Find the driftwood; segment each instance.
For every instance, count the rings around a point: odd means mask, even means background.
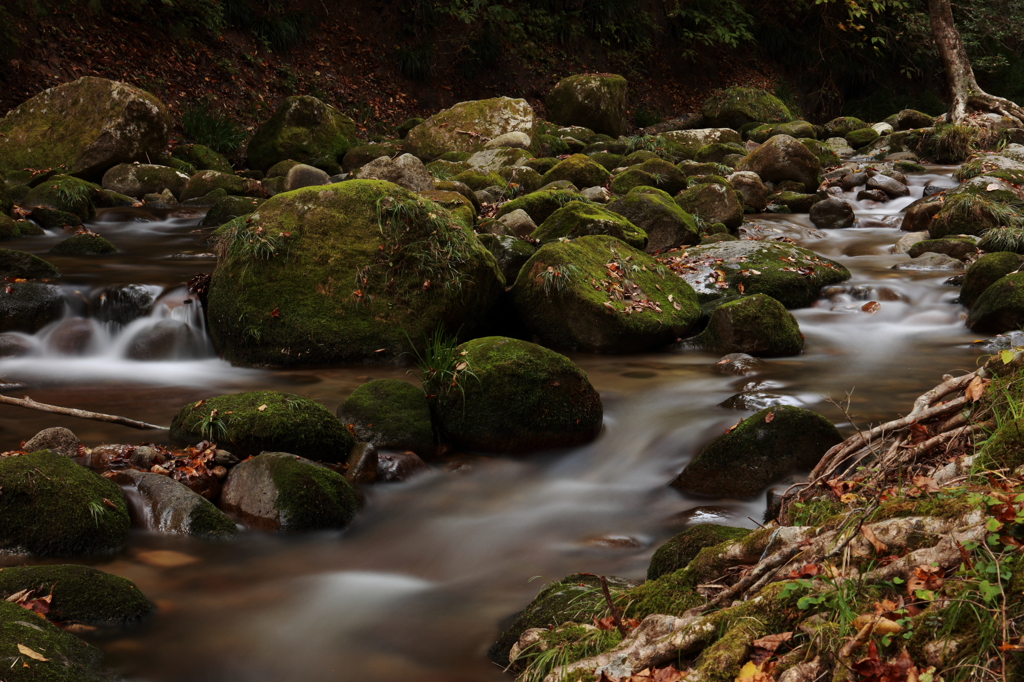
[[[119,416],[93,412],[89,411],[46,404],[37,402],[28,397],[21,399],[0,395],[0,404],[6,404],[34,410],[117,424],[141,430],[169,430],[169,427],[151,424]]]

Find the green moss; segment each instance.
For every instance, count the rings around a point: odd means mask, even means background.
[[[0,600],[0,660],[11,662],[4,665],[4,681],[9,682],[100,682],[109,681],[109,676],[100,673],[99,668],[103,655],[101,651],[43,619],[14,604]],[[25,655],[17,648],[20,644],[45,657],[48,661],[37,661]]]
[[[722,176],[730,174],[733,168],[717,163],[701,163],[690,161],[684,161],[677,164],[677,168],[687,177],[698,176]]]
[[[203,500],[193,508],[189,517],[188,532],[189,536],[210,540],[231,538],[238,533],[238,529],[234,522],[224,513],[207,500]]]
[[[798,355],[803,348],[804,340],[795,317],[779,302],[764,294],[754,294],[724,304],[715,309],[705,330],[687,342],[705,351],[718,354],[743,353],[759,357],[781,357]]]
[[[555,347],[601,352],[638,352],[662,346],[686,335],[701,316],[691,286],[663,268],[651,257],[612,237],[604,236],[585,236],[569,242],[552,242],[543,246],[523,267],[509,294],[525,325],[545,343]],[[621,292],[629,291],[631,297],[626,300]]]
[[[101,627],[130,625],[149,617],[156,609],[132,581],[85,566],[75,565],[16,566],[0,570],[0,600],[22,590],[36,590],[36,597],[53,593],[49,611],[46,615],[49,620],[59,622],[72,622]]]
[[[522,267],[536,251],[535,247],[523,240],[511,235],[480,234],[477,239],[492,253],[507,283],[514,283]]]
[[[584,154],[574,154],[562,160],[550,170],[543,175],[542,181],[543,185],[562,180],[573,183],[576,187],[581,188],[596,186],[603,186],[609,179],[609,173],[605,168]]]
[[[255,391],[214,397],[184,406],[172,419],[170,437],[178,444],[192,444],[202,440],[214,440],[226,446],[230,442],[232,451],[240,455],[255,455],[266,450],[285,451],[311,459],[335,462],[344,462],[354,441],[340,420],[328,410],[315,401],[292,394],[270,391]]]
[[[822,168],[827,168],[840,165],[841,161],[840,157],[826,144],[815,139],[809,138],[799,138],[799,140],[810,152],[816,156]]]
[[[593,153],[589,155],[591,159],[603,167],[609,173],[618,168],[624,165],[624,161],[625,157],[623,155],[605,151]]]
[[[497,173],[503,180],[511,186],[514,186],[519,193],[527,193],[535,191],[541,187],[543,183],[541,174],[529,167],[525,166],[512,166],[500,168]]]
[[[769,203],[785,207],[786,212],[795,213],[808,213],[813,205],[823,198],[815,193],[806,193],[790,191],[783,191],[771,194],[768,198]]]
[[[232,166],[224,156],[206,146],[198,144],[186,144],[177,146],[172,153],[174,157],[190,165],[193,169],[192,173],[202,170],[213,170],[228,173],[233,173]]]
[[[922,516],[951,520],[961,518],[972,511],[978,509],[978,504],[971,501],[964,490],[952,489],[935,495],[916,499],[900,498],[882,503],[865,522],[873,523],[895,518],[915,517]]]
[[[458,222],[445,208],[383,181],[353,180],[338,184],[297,190],[273,197],[243,223],[234,220],[218,230],[225,252],[212,279],[208,310],[211,335],[219,350],[230,360],[247,364],[286,365],[388,360],[409,351],[442,324],[470,334],[499,296],[503,282],[492,255],[481,245],[467,224]]]
[[[716,142],[701,147],[694,156],[694,160],[700,163],[710,163],[723,164],[726,157],[737,154],[741,156],[746,155],[747,151],[743,146],[735,143],[726,143]]]
[[[110,552],[119,549],[127,539],[129,520],[126,504],[117,485],[75,464],[66,457],[44,450],[22,456],[5,458],[0,461],[0,539],[0,544],[11,548],[21,547],[35,555],[62,556]]]
[[[313,97],[307,96],[293,96],[285,99],[279,106],[272,117],[260,126],[247,146],[248,163],[253,167],[265,171],[281,160],[291,159],[320,168],[331,174],[340,171],[340,161],[348,150],[357,144],[355,123],[341,112]]]
[[[845,510],[846,506],[835,500],[826,497],[824,498],[813,498],[804,502],[794,502],[788,509],[787,524],[794,526],[823,526],[827,520],[839,514]]]
[[[85,232],[73,235],[61,242],[51,249],[52,253],[72,256],[115,254],[118,250],[106,239],[96,234]]]
[[[407,382],[395,379],[380,379],[365,383],[355,389],[338,408],[337,414],[342,423],[351,427],[358,441],[372,443],[378,447],[406,450],[411,450],[424,457],[431,455],[434,449],[434,436],[429,404],[422,390]]]
[[[564,190],[553,189],[536,191],[503,204],[495,216],[499,218],[515,210],[521,209],[525,211],[537,225],[541,224],[552,214],[560,208],[571,202],[581,200],[580,195],[575,192]]]
[[[871,127],[868,123],[856,117],[838,117],[823,125],[826,132],[829,137],[845,137],[848,133]]]
[[[66,175],[56,175],[37,185],[22,199],[21,204],[24,208],[47,207],[74,214],[82,221],[92,220],[95,216],[94,198],[100,190],[98,186],[80,179]]]
[[[747,123],[752,122],[772,123],[790,121],[793,117],[788,108],[780,100],[764,90],[744,87],[731,87],[709,98],[703,105],[703,114],[711,126],[737,129]]]
[[[647,569],[647,580],[652,580],[686,567],[702,549],[740,538],[749,534],[751,530],[707,523],[693,525],[674,537],[656,550]]]
[[[600,397],[582,370],[564,356],[535,344],[503,337],[486,337],[467,342],[456,349],[457,356],[468,365],[465,372],[457,375],[457,385],[449,387],[436,397],[434,411],[439,427],[457,443],[475,450],[515,453],[587,444],[596,437],[602,425],[603,409]]]
[[[264,190],[258,181],[241,177],[236,175],[210,170],[198,172],[190,178],[180,193],[179,200],[183,202],[202,197],[207,197],[218,191],[228,195],[259,197],[265,196]]]
[[[529,236],[541,245],[562,238],[575,238],[591,235],[606,235],[614,237],[637,249],[643,249],[647,242],[647,234],[623,217],[598,206],[579,201],[572,201],[552,214]]]
[[[732,189],[713,182],[703,182],[694,185],[675,197],[675,201],[680,208],[686,212],[696,216],[709,223],[722,223],[731,228],[738,228],[743,222],[743,204]]]
[[[961,260],[965,260],[978,252],[978,246],[972,239],[950,237],[934,240],[930,239],[915,243],[907,253],[912,259],[928,252],[944,254]]]
[[[35,236],[45,234],[42,228],[35,224],[27,220],[14,220],[4,215],[0,214],[0,240],[11,240],[27,236]]]
[[[561,79],[545,98],[545,110],[551,122],[566,125],[584,126],[598,133],[605,133],[616,138],[624,133],[627,114],[627,82],[622,76],[609,74],[580,74]]]
[[[207,213],[202,222],[202,226],[213,227],[218,227],[236,218],[249,215],[257,209],[266,200],[258,198],[237,196],[227,196],[217,200]]]
[[[869,145],[880,137],[879,133],[870,127],[866,127],[861,129],[851,131],[844,136],[847,143],[855,150],[860,149]]]
[[[404,141],[404,149],[424,161],[434,160],[447,152],[474,152],[482,150],[488,140],[510,132],[518,131],[533,136],[534,113],[525,100],[498,97],[484,100],[464,101],[435,114],[409,132]],[[470,130],[474,135],[464,134]]]
[[[895,170],[906,174],[911,173],[922,173],[927,171],[926,167],[918,163],[910,161],[897,161],[893,166]]]
[[[351,485],[343,476],[331,470],[298,461],[293,457],[280,453],[265,453],[262,457],[272,454],[276,455],[269,464],[269,471],[278,493],[274,506],[280,513],[280,531],[304,531],[345,527],[350,523],[357,510],[357,501]]]
[[[491,186],[497,186],[502,187],[506,184],[502,177],[494,173],[486,173],[476,169],[471,169],[462,172],[452,178],[453,181],[461,182],[465,184],[475,191],[479,191]]]
[[[464,162],[472,156],[472,152],[458,151],[449,151],[440,155],[437,160],[454,163]]]
[[[999,252],[984,255],[972,264],[966,271],[960,293],[959,302],[968,308],[972,307],[980,295],[990,286],[1002,277],[1017,270],[1024,264],[1024,257],[1010,252]]]
[[[648,239],[646,250],[650,253],[664,251],[681,246],[697,244],[700,238],[698,224],[693,216],[680,208],[668,193],[652,187],[638,187],[633,189],[624,197],[618,198],[606,206],[607,210],[622,216],[647,233]]]
[[[1024,324],[1024,273],[1014,272],[1004,276],[985,289],[973,304],[966,322],[967,327],[975,332],[1000,333],[1019,328]]]

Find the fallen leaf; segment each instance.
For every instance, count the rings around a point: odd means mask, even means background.
[[[790,640],[793,636],[793,632],[785,632],[766,636],[753,641],[752,644],[753,646],[769,650],[774,652],[782,644]]]
[[[878,539],[869,526],[861,526],[861,531],[864,536],[872,545],[877,555],[884,555],[888,550],[887,546]]]
[[[256,409],[261,412],[265,411],[268,407],[268,405],[266,404],[262,404]]]
[[[873,633],[880,634],[898,634],[904,629],[896,622],[884,617],[873,614],[865,614],[854,619],[853,626],[858,629],[871,625]]]
[[[970,383],[965,391],[965,396],[973,402],[976,402],[982,398],[984,394],[986,385],[989,383],[980,377],[976,376]]]
[[[30,658],[38,661],[45,662],[49,660],[41,654],[22,644],[17,644],[17,648],[20,653]]]
[[[925,476],[919,475],[913,477],[911,481],[913,485],[920,489],[922,491],[928,493],[936,493],[940,491],[940,488],[937,482],[932,478]]]
[[[869,314],[873,314],[881,308],[881,304],[875,301],[870,301],[861,306],[861,311]]]
[[[764,419],[765,423],[770,423],[774,420],[775,414],[774,416],[774,412],[768,412],[765,417]]]
[[[102,498],[102,504],[108,507],[112,508],[116,508],[116,504],[110,500],[106,498]]]

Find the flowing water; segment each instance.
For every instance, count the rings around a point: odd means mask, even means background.
[[[247,532],[231,543],[210,544],[137,530],[122,555],[93,562],[96,567],[133,579],[161,610],[145,629],[98,643],[131,680],[162,682],[480,681],[509,679],[484,657],[502,618],[524,606],[546,582],[576,571],[642,578],[654,547],[693,520],[716,520],[752,528],[765,502],[686,497],[666,485],[704,443],[750,412],[720,406],[740,392],[751,409],[784,402],[820,411],[845,429],[893,417],[950,371],[974,368],[980,353],[963,324],[964,310],[954,302],[959,290],[942,284],[951,273],[900,272],[890,266],[907,258],[888,252],[899,236],[900,211],[912,197],[880,205],[855,203],[861,228],[824,232],[813,229],[806,215],[754,215],[745,228],[773,238],[785,237],[845,264],[853,274],[843,291],[795,313],[807,342],[799,357],[768,360],[756,374],[743,377],[716,374],[711,355],[682,350],[627,356],[572,355],[604,397],[606,426],[598,441],[585,447],[516,459],[468,458],[407,482],[376,487],[352,526],[344,532],[287,537]],[[204,340],[196,304],[187,304],[184,284],[195,272],[212,270],[214,261],[197,243],[198,212],[111,209],[90,225],[122,250],[117,256],[84,260],[50,257],[65,273],[69,317],[28,338],[30,355],[0,360],[7,394],[166,424],[181,405],[210,395],[261,388],[292,391],[317,399],[333,410],[357,385],[375,377],[409,378],[405,367],[369,367],[271,371],[236,368],[216,358]],[[0,412],[0,448],[11,449],[43,427],[65,425],[88,444],[159,441],[162,435],[5,407]],[[134,300],[153,301],[152,312],[126,324],[103,316],[112,286],[131,284]],[[167,360],[139,360],[138,341],[160,325],[175,327],[177,342]],[[948,168],[910,178],[915,199],[927,183],[952,187]],[[7,245],[43,255],[65,235],[53,234]],[[167,567],[154,550],[174,550],[193,562]]]

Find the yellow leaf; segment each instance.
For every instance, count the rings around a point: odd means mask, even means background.
[[[266,410],[268,406],[267,404],[262,404],[256,409],[261,412]]]
[[[18,644],[17,648],[20,653],[30,658],[38,661],[45,662],[49,660],[39,653],[33,650],[22,644]]]
[[[868,625],[872,625],[872,632],[876,634],[897,634],[901,632],[903,628],[895,622],[887,618],[872,614],[865,614],[854,619],[853,624],[855,628],[860,629]]]
[[[760,667],[749,660],[741,669],[738,675],[735,679],[737,681],[753,678],[761,672]]]

